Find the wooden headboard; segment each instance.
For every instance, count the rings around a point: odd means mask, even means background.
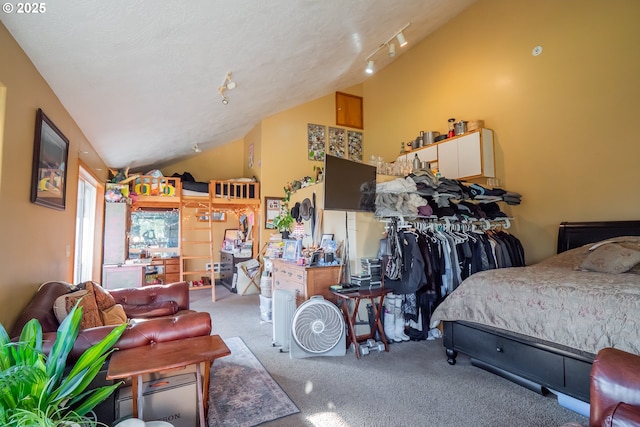
[[[567,250],[582,246],[586,244],[597,242],[609,238],[623,236],[640,236],[640,221],[606,221],[602,222],[563,222],[560,224],[557,244],[557,254]]]

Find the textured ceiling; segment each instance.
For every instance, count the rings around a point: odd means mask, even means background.
[[[35,65],[107,165],[114,168],[160,165],[195,154],[191,148],[197,143],[204,150],[241,138],[262,119],[291,107],[362,82],[365,78],[365,59],[407,23],[411,23],[404,33],[410,45],[403,49],[396,47],[396,57],[460,12],[475,0],[148,0],[58,0],[46,3],[46,13],[34,15],[1,13],[1,20]],[[223,105],[218,90],[229,71],[238,88],[227,92],[230,103]],[[383,50],[374,57],[378,69],[392,61]]]

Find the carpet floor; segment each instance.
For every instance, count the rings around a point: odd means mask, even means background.
[[[239,336],[223,339],[231,351],[231,355],[223,358],[217,359],[212,366],[209,396],[208,423],[209,427],[227,426],[250,427],[274,420],[299,412],[298,408],[272,377],[244,343]]]
[[[559,405],[554,395],[542,396],[495,375],[472,366],[468,357],[459,354],[456,366],[447,365],[442,340],[399,343],[392,344],[389,352],[374,352],[357,360],[352,350],[342,357],[317,357],[293,360],[272,346],[272,324],[260,320],[260,299],[258,295],[241,296],[229,293],[223,286],[216,286],[216,302],[211,302],[211,289],[190,291],[191,308],[200,311],[208,311],[212,317],[214,334],[218,334],[224,339],[239,336],[255,356],[301,411],[279,419],[265,422],[261,427],[414,427],[418,426],[451,427],[558,427],[570,422],[588,425],[588,419]]]

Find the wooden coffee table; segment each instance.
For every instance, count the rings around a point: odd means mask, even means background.
[[[197,393],[199,408],[200,427],[206,427],[205,406],[208,396],[210,365],[215,359],[227,356],[232,353],[219,335],[189,338],[143,346],[114,352],[110,360],[106,378],[110,380],[132,378],[133,417],[143,419],[142,390],[142,375],[180,367],[196,364]],[[200,366],[200,362],[206,362],[203,382]]]

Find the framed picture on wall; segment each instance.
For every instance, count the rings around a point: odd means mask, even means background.
[[[344,158],[345,156],[345,148],[346,130],[342,128],[329,127],[329,133],[328,154],[333,155],[337,157]]]
[[[326,145],[326,126],[314,124],[308,124],[308,159],[311,160],[320,161],[324,160],[325,156]]]
[[[362,161],[363,139],[363,133],[356,131],[348,131],[348,158],[352,160],[358,161]]]
[[[31,196],[30,200],[35,204],[64,211],[66,202],[66,184],[69,141],[41,109],[37,109],[32,170]]]
[[[276,229],[273,222],[274,218],[280,214],[282,205],[282,198],[274,197],[265,197],[265,203],[264,201],[265,211],[265,229]]]

